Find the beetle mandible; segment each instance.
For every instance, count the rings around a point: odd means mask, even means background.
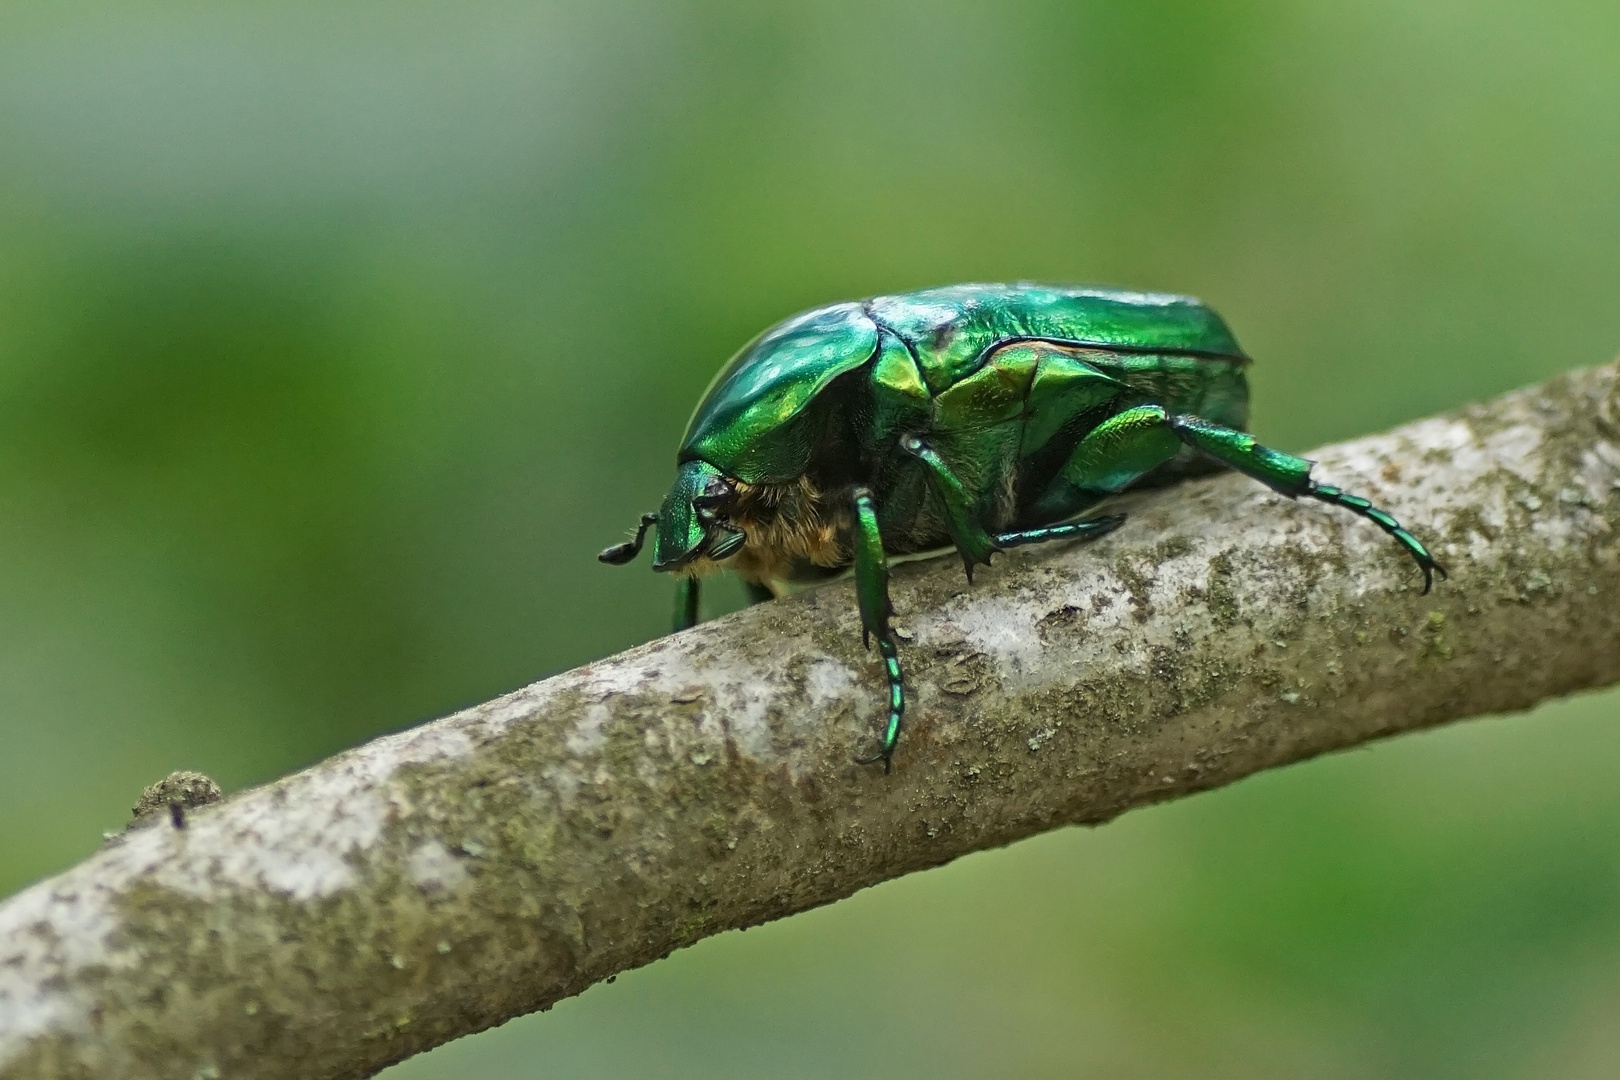
[[[954,545],[969,576],[996,551],[1053,540],[1099,538],[1124,522],[1120,515],[1078,519],[1085,510],[1128,488],[1162,483],[1228,466],[1290,497],[1308,496],[1351,511],[1377,525],[1405,548],[1423,572],[1425,594],[1445,570],[1418,539],[1367,500],[1311,478],[1312,461],[1264,447],[1244,431],[1249,408],[1244,355],[1222,318],[1196,299],[1171,295],[1025,284],[965,284],[829,305],[792,317],[756,337],[723,367],[696,408],[677,454],[677,478],[657,513],[644,514],[632,539],[604,550],[599,558],[615,565],[633,560],[654,525],[653,569],[677,573],[676,630],[696,623],[700,578],[722,566],[739,574],[757,602],[787,584],[821,580],[853,566],[864,641],[876,639],[888,678],[888,717],[876,753],[859,761],[891,768],[906,702],[888,595],[888,557]]]

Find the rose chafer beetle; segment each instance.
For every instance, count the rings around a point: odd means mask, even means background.
[[[1308,496],[1346,509],[1376,524],[1405,548],[1423,572],[1425,593],[1445,571],[1420,541],[1368,500],[1311,479],[1312,461],[1266,448],[1247,433],[1246,357],[1221,318],[1198,300],[1176,296],[1027,284],[967,284],[830,305],[798,315],[764,332],[723,367],[698,405],[677,453],[678,476],[658,512],[644,515],[632,539],[601,552],[604,563],[629,563],[654,525],[653,569],[677,573],[676,629],[697,620],[700,578],[724,566],[742,576],[754,601],[768,599],[787,584],[820,580],[853,566],[864,640],[876,639],[888,675],[888,718],[875,754],[859,760],[890,768],[906,710],[902,672],[889,620],[888,557],[954,545],[968,575],[998,550],[1053,540],[1095,539],[1120,526],[1122,515],[1074,519],[1110,495],[1228,466],[1290,497]]]

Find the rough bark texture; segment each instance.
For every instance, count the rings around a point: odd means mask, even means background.
[[[1319,478],[1376,499],[1431,542],[1453,576],[1424,597],[1411,561],[1373,526],[1318,503],[1291,503],[1238,476],[1219,477],[1137,499],[1126,527],[1102,541],[1004,555],[969,588],[954,557],[900,567],[893,588],[913,705],[892,776],[851,761],[872,748],[883,692],[879,664],[864,652],[848,583],[759,607],[538,683],[480,707],[350,751],[302,773],[189,813],[185,825],[134,830],[72,871],[37,885],[0,906],[0,1077],[361,1077],[411,1054],[549,1004],[706,936],[825,904],[867,885],[1067,823],[1105,821],[1128,808],[1227,783],[1261,769],[1450,719],[1511,710],[1620,677],[1620,374],[1615,365],[1572,374],[1490,403],[1320,452]]]

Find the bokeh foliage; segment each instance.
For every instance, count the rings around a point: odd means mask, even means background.
[[[1253,356],[1257,430],[1288,449],[1354,435],[1610,357],[1620,345],[1620,8],[1595,2],[1521,4],[1132,0],[757,5],[715,2],[86,3],[55,0],[0,9],[0,890],[10,890],[86,855],[148,782],[177,767],[200,768],[234,789],[662,632],[668,583],[592,559],[660,495],[689,406],[727,353],[768,322],[818,301],[964,279],[1082,280],[1197,293],[1219,306]],[[400,1066],[397,1076],[1604,1076],[1620,1070],[1612,1018],[1620,993],[1620,699],[1606,695],[1315,762],[1088,832],[1066,831],[873,890],[834,908],[703,944],[539,1016]]]

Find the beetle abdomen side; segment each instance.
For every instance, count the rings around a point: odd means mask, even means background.
[[[1173,354],[1087,353],[1088,362],[1131,388],[1139,398],[1129,404],[1159,404],[1171,413],[1196,415],[1215,423],[1241,430],[1247,428],[1249,396],[1243,361]]]

